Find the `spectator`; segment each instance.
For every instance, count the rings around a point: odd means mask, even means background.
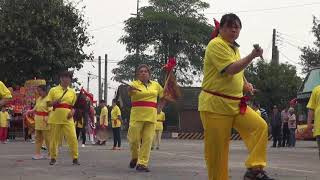
[[[281,129],[282,122],[281,121],[281,116],[279,111],[276,105],[273,108],[273,113],[271,119],[270,125],[271,125],[273,141],[273,146],[271,147],[276,147],[278,142],[278,147],[282,146],[281,145],[280,137]]]
[[[291,147],[295,147],[296,140],[295,138],[296,122],[296,117],[294,113],[294,108],[290,107],[292,108],[289,108],[288,113],[288,126],[290,134],[289,137],[289,142],[288,146]]]
[[[282,147],[284,147],[288,146],[289,138],[290,130],[289,132],[288,123],[288,109],[286,108],[281,111],[282,128]]]

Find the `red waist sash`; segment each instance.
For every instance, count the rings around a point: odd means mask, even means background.
[[[132,107],[150,107],[157,108],[157,103],[156,102],[142,101],[136,101],[131,103],[132,105]]]
[[[48,116],[50,114],[47,112],[43,112],[35,111],[35,115],[42,116]]]
[[[53,107],[54,109],[59,108],[72,109],[73,107],[74,106],[67,104],[63,103],[59,103],[61,104],[58,104]]]
[[[235,100],[240,100],[239,106],[240,110],[240,114],[245,114],[247,107],[247,103],[249,100],[250,99],[249,96],[244,96],[240,98],[239,97],[235,97],[227,95],[226,95],[219,93],[207,90],[202,89],[204,90],[203,91],[213,95],[216,96],[218,96],[226,99]]]

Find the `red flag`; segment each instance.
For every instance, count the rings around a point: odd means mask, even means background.
[[[173,57],[169,57],[168,63],[164,66],[164,67],[167,72],[167,76],[164,88],[164,99],[168,101],[175,102],[181,95],[180,89],[177,83],[176,78],[173,72],[173,70],[176,65],[176,59]]]

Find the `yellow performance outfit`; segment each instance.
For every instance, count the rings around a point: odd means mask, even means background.
[[[155,129],[157,117],[157,99],[160,95],[160,98],[163,97],[163,89],[160,84],[154,81],[150,81],[145,85],[139,80],[131,82],[131,86],[142,91],[134,91],[130,94],[131,98],[132,107],[131,109],[129,130],[128,131],[128,140],[130,144],[131,152],[132,159],[138,159],[137,164],[143,165],[147,167],[148,165],[153,138],[155,133]],[[141,150],[140,148],[140,144],[142,138]]]
[[[320,86],[318,86],[313,89],[313,90],[309,101],[307,105],[307,108],[313,110],[314,112],[314,128],[313,135],[314,137],[319,136],[320,136],[320,98],[319,100],[320,94]]]
[[[228,157],[231,129],[234,128],[239,132],[249,151],[249,155],[245,164],[247,168],[257,167],[266,167],[266,160],[267,138],[268,130],[267,125],[263,119],[254,111],[248,106],[244,114],[240,114],[240,110],[239,106],[240,100],[236,100],[220,96],[210,92],[218,93],[232,97],[243,98],[244,72],[242,71],[234,75],[229,75],[223,72],[229,65],[240,59],[240,54],[237,45],[230,44],[219,36],[210,41],[206,49],[204,65],[204,77],[202,85],[203,90],[199,96],[199,103],[198,107],[204,129],[205,157],[208,170],[208,174],[209,180],[228,180]]]
[[[49,108],[47,103],[48,101],[46,97],[40,97],[36,100],[36,104],[34,109],[35,113],[34,120],[35,120],[35,124],[36,146],[36,154],[40,154],[40,150],[44,140],[45,143],[47,148],[49,149],[50,147],[50,134],[48,122],[48,118],[51,108]]]
[[[161,113],[157,114],[157,120],[156,125],[155,134],[153,142],[152,147],[157,146],[155,147],[159,148],[161,140],[161,138],[163,130],[163,123],[165,120],[165,113],[163,112],[159,112]]]
[[[51,138],[50,145],[50,151],[51,159],[56,159],[58,155],[58,147],[61,143],[62,138],[64,137],[68,144],[71,151],[72,157],[74,159],[78,159],[78,144],[73,117],[69,119],[67,118],[68,114],[72,111],[73,106],[76,101],[76,94],[74,90],[68,87],[65,91],[60,85],[53,88],[49,91],[47,98],[49,102],[60,100],[60,104],[54,107],[51,113],[50,113],[48,122],[50,125],[50,134]]]
[[[120,108],[116,105],[112,108],[111,115],[112,126],[114,141],[114,147],[113,145],[114,149],[117,145],[120,149],[121,145],[121,131],[120,133],[121,127],[121,119],[120,121],[119,116],[121,116],[121,112]]]
[[[121,116],[121,112],[120,108],[116,105],[112,108],[111,114],[112,126],[112,128],[117,128],[121,127],[121,119],[120,121],[119,116]]]
[[[100,117],[100,125],[97,135],[98,140],[102,142],[106,141],[107,140],[107,136],[108,136],[106,127],[108,126],[108,109],[105,105],[101,110]]]
[[[0,83],[0,100],[4,98],[9,99],[7,98],[12,98],[12,97],[11,93],[8,89],[1,80]]]

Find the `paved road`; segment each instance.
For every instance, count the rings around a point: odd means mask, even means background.
[[[104,146],[88,146],[84,148],[80,148],[80,158],[81,166],[72,166],[67,147],[62,148],[57,166],[48,166],[48,160],[35,161],[31,160],[34,145],[29,143],[21,142],[17,142],[6,144],[0,144],[0,180],[165,180],[203,180],[207,179],[206,171],[203,156],[203,146],[202,141],[194,140],[164,140],[160,151],[152,151],[152,157],[150,167],[152,173],[138,173],[133,170],[127,168],[130,158],[128,148],[128,143],[124,143],[123,150],[119,151],[114,151],[110,150],[111,142]],[[291,149],[287,148],[275,149],[269,149],[269,164],[268,173],[280,180],[320,180],[320,161],[317,155],[317,150],[314,142],[297,142],[297,148]],[[240,180],[245,170],[243,164],[247,153],[242,141],[234,141],[231,146],[230,153],[230,180]]]

